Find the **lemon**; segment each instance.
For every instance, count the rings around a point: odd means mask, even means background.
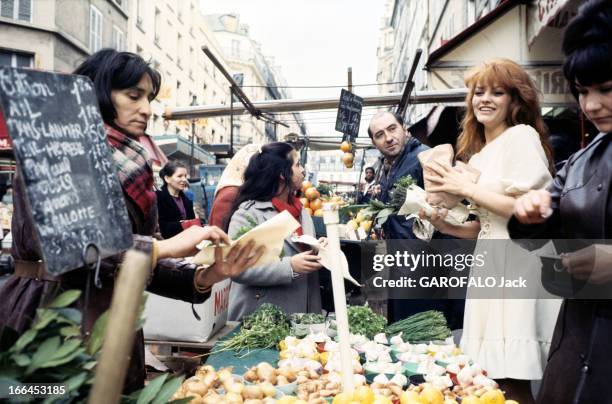
[[[351,403],[352,399],[351,395],[347,393],[342,392],[338,394],[333,398],[332,404],[346,404]]]
[[[461,403],[464,404],[484,404],[482,400],[478,397],[474,396],[468,396],[463,398]]]
[[[375,395],[372,404],[392,404],[392,402],[389,398],[382,395]]]
[[[355,220],[349,220],[346,225],[348,225],[346,226],[352,230],[357,230],[359,227],[359,223]]]
[[[507,400],[506,399],[505,404],[520,404],[517,401],[513,400]]]
[[[422,402],[418,393],[414,391],[404,391],[400,397],[400,404],[421,404],[424,402]]]
[[[370,231],[372,225],[372,221],[371,220],[367,220],[360,223],[360,226],[366,233]]]
[[[505,404],[505,399],[503,393],[498,389],[495,390],[487,391],[480,397],[484,404]]]
[[[421,401],[425,404],[443,404],[444,396],[441,391],[431,386],[426,386],[420,394]]]
[[[297,397],[293,396],[282,396],[281,398],[277,400],[277,404],[292,404],[296,402],[297,401]]]
[[[287,344],[285,340],[281,340],[283,341],[280,341],[279,346],[279,350],[282,351],[286,350],[287,348]]]
[[[444,404],[457,404],[459,403],[455,400],[450,398],[446,398],[448,399],[445,399]]]
[[[370,387],[366,386],[358,386],[353,393],[353,400],[357,401],[363,404],[372,404],[374,400],[374,394]]]
[[[320,363],[325,366],[326,365],[328,361],[329,354],[327,351],[323,351],[325,352],[320,353],[319,358]]]

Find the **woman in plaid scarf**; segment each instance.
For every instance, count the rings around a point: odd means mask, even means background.
[[[90,77],[94,84],[119,180],[124,193],[125,201],[131,222],[135,248],[150,255],[153,262],[146,289],[157,294],[194,303],[201,303],[209,297],[212,285],[220,280],[238,275],[254,264],[264,251],[252,244],[233,248],[224,261],[219,248],[216,254],[217,262],[206,270],[176,259],[192,255],[197,251],[195,246],[203,240],[210,240],[217,244],[230,242],[228,236],[217,227],[192,227],[167,240],[156,240],[152,237],[157,229],[157,208],[152,169],[147,152],[137,139],[144,135],[151,112],[150,102],[156,97],[161,85],[161,76],[138,55],[104,48],[86,60],[74,73]],[[29,328],[38,308],[50,300],[61,290],[78,288],[84,290],[86,286],[86,272],[77,270],[56,278],[51,276],[35,277],[13,275],[0,290],[0,330],[6,325],[21,333]],[[16,175],[14,183],[15,189],[12,256],[17,260],[37,263],[42,257],[36,238],[33,220],[26,212],[24,181]],[[100,270],[103,289],[92,288],[88,308],[80,301],[77,307],[83,311],[88,323],[84,325],[89,330],[97,318],[110,307],[115,274],[122,259],[120,255],[103,260]],[[125,387],[128,392],[143,387],[145,378],[143,333],[140,329],[135,341]]]

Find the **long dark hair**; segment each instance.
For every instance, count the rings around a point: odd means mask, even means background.
[[[143,58],[136,54],[128,52],[119,52],[113,49],[102,49],[88,57],[82,64],[77,67],[73,74],[81,75],[89,77],[93,81],[103,121],[107,124],[118,129],[114,123],[117,116],[111,97],[112,90],[130,88],[137,85],[145,73],[151,78],[153,89],[152,98],[156,97],[160,89],[161,83],[161,74],[148,64]]]
[[[580,7],[578,14],[569,24],[564,35],[562,48],[566,58],[564,64],[564,73],[574,97],[578,100],[578,92],[576,88],[576,82],[583,86],[588,86],[599,83],[603,83],[612,79],[612,3],[608,1],[597,0],[588,2]]]
[[[276,196],[280,189],[281,185],[280,176],[286,179],[283,185],[292,187],[291,180],[293,172],[292,168],[293,164],[291,153],[294,149],[290,144],[283,142],[276,142],[263,145],[260,152],[257,152],[252,156],[244,173],[244,182],[238,191],[238,195],[233,204],[230,213],[225,219],[224,228],[228,228],[230,218],[242,203],[249,200],[262,201],[269,201]],[[290,193],[296,190],[290,189]]]

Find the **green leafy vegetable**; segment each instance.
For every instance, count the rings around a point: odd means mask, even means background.
[[[446,318],[442,312],[431,310],[415,314],[405,319],[396,322],[388,326],[385,331],[389,336],[396,335],[401,332],[403,341],[416,342],[425,342],[437,340],[443,340],[452,335],[447,323]]]
[[[350,333],[363,335],[371,339],[377,334],[384,331],[387,322],[386,318],[379,314],[373,312],[369,306],[348,306],[347,310],[348,312],[348,318]]]
[[[228,350],[240,352],[246,350],[260,348],[270,348],[275,346],[287,336],[289,335],[290,331],[289,321],[286,314],[278,307],[269,303],[265,303],[253,313],[244,317],[240,331],[230,339],[219,342],[217,352],[228,351]]]

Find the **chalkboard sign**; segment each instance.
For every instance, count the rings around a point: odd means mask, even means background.
[[[346,90],[342,89],[339,104],[336,123],[335,130],[348,135],[353,142],[357,136],[358,136],[363,102],[362,98]]]
[[[131,227],[121,189],[118,182],[92,82],[87,78],[79,76],[48,73],[0,66],[0,104],[21,175],[25,183],[27,200],[35,223],[47,271],[57,275],[83,266],[82,249],[92,242],[99,248],[102,257],[108,257],[132,246]]]

